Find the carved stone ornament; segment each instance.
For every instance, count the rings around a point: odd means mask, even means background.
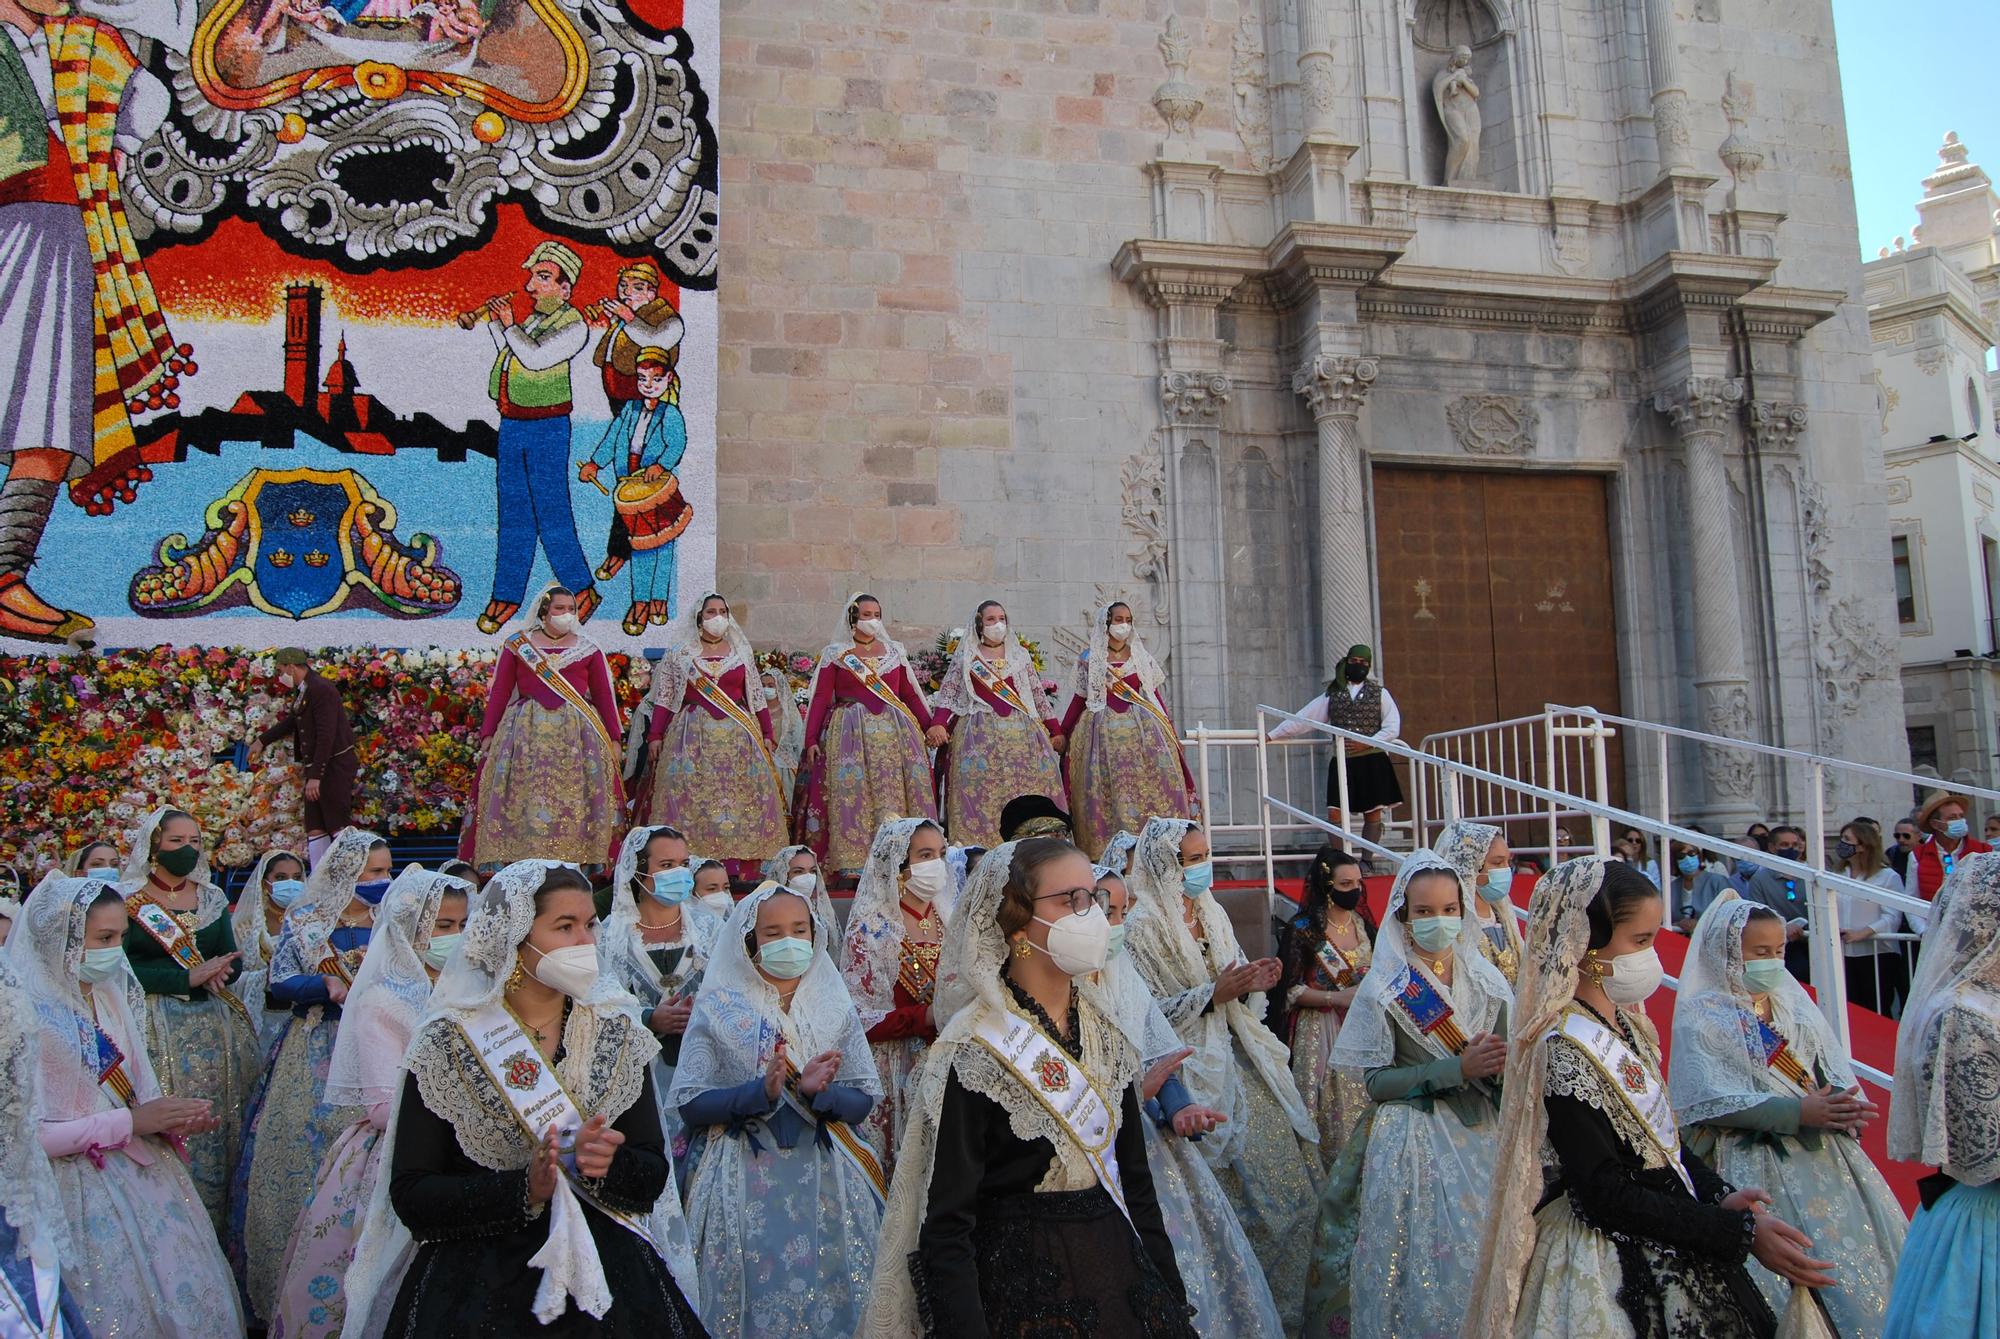
[[[1685,93],[1674,90],[1659,96],[1653,106],[1656,135],[1668,152],[1662,156],[1678,161],[1683,160],[1691,142],[1687,101]]]
[[[1666,415],[1677,432],[1685,436],[1704,432],[1719,433],[1726,429],[1744,399],[1744,383],[1741,379],[1709,376],[1688,377],[1680,386],[1655,393],[1655,410]]]
[[[1215,424],[1232,396],[1232,384],[1225,375],[1211,372],[1169,371],[1162,376],[1161,395],[1169,424]]]
[[[1357,415],[1379,373],[1379,360],[1369,357],[1321,354],[1297,370],[1293,378],[1293,392],[1306,398],[1315,418],[1339,414]]]
[[[1824,597],[1832,587],[1832,571],[1828,556],[1832,537],[1827,494],[1823,485],[1807,478],[1799,488],[1802,539],[1808,588],[1815,601]]]
[[[1205,105],[1196,86],[1186,79],[1194,43],[1185,31],[1177,15],[1170,14],[1158,42],[1159,50],[1167,70],[1167,78],[1156,89],[1152,102],[1168,129],[1167,139],[1161,147],[1164,153],[1170,146],[1192,151],[1192,126]]]
[[[1749,424],[1759,449],[1766,452],[1792,451],[1807,424],[1807,408],[1801,403],[1756,400],[1750,402],[1748,409]]]
[[[1705,732],[1727,738],[1748,740],[1752,721],[1748,687],[1740,683],[1724,683],[1703,686]],[[1753,756],[1746,752],[1706,744],[1701,750],[1704,773],[1712,791],[1721,796],[1747,800],[1753,795],[1756,768]]]
[[[1945,367],[1949,360],[1949,350],[1939,346],[1933,346],[1918,350],[1914,356],[1914,361],[1919,370],[1928,376],[1934,376]]]
[[[1165,454],[1157,435],[1147,448],[1126,459],[1121,468],[1121,521],[1127,531],[1137,537],[1137,544],[1127,552],[1132,561],[1132,572],[1150,591],[1154,623],[1167,624],[1168,545],[1165,512]]]
[[[1255,6],[1245,6],[1232,45],[1231,85],[1232,89],[1232,115],[1235,129],[1254,170],[1261,172],[1268,171],[1275,165],[1267,55],[1262,33],[1261,15]]]
[[[1495,395],[1469,395],[1456,400],[1446,407],[1446,419],[1460,447],[1471,454],[1502,456],[1520,456],[1534,453],[1538,415],[1534,407],[1513,396]]]
[[[1751,185],[1766,156],[1763,146],[1750,137],[1748,131],[1749,117],[1755,106],[1754,86],[1738,79],[1733,71],[1726,78],[1725,92],[1720,104],[1731,130],[1718,149],[1718,155],[1731,174],[1732,180],[1739,189]]]

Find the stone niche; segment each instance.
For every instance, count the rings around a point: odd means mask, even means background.
[[[1508,25],[1486,0],[1407,0],[1411,43],[1414,97],[1423,184],[1512,192],[1520,191],[1520,167],[1514,141],[1514,41]],[[1463,47],[1471,53],[1469,72],[1476,87],[1481,133],[1476,161],[1468,165],[1468,177],[1447,183],[1445,175],[1449,141],[1432,91],[1438,75],[1450,63],[1454,50]]]

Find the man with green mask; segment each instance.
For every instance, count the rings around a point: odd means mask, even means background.
[[[1335,677],[1327,683],[1325,691],[1295,714],[1300,719],[1283,721],[1269,733],[1272,739],[1301,738],[1315,733],[1306,722],[1322,723],[1382,743],[1398,741],[1400,734],[1400,712],[1392,696],[1371,675],[1373,655],[1370,646],[1357,644],[1349,648]],[[1346,752],[1347,810],[1365,815],[1361,838],[1372,845],[1381,843],[1384,809],[1405,802],[1390,756],[1349,737]],[[1327,815],[1330,823],[1343,825],[1338,754],[1329,759],[1327,778]]]

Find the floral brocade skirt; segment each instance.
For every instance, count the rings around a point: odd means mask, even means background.
[[[276,1314],[270,1326],[269,1339],[335,1339],[346,1318],[345,1278],[380,1168],[382,1133],[365,1119],[346,1127],[328,1151],[309,1201],[294,1226],[286,1249]]]
[[[603,739],[595,722],[566,702],[551,710],[530,698],[518,698],[506,709],[478,778],[470,860],[480,868],[497,868],[521,859],[536,858],[570,862],[587,866],[607,863],[623,831],[622,758]]]
[[[865,864],[877,827],[892,817],[936,817],[929,760],[922,739],[909,718],[893,707],[872,714],[861,702],[842,702],[834,708],[823,730],[821,769],[808,783],[807,811],[801,824],[800,839],[822,853],[823,864],[838,871],[858,870]]]
[[[1217,1180],[1204,1159],[1200,1144],[1161,1129],[1149,1119],[1144,1122],[1147,1159],[1166,1232],[1171,1240],[1189,1305],[1196,1309],[1195,1327],[1207,1339],[1289,1339],[1260,1264]]]
[[[1319,1167],[1315,1150],[1298,1137],[1280,1101],[1253,1066],[1240,1041],[1233,1041],[1235,1065],[1241,1096],[1234,1119],[1242,1124],[1232,1155],[1218,1162],[1208,1142],[1202,1145],[1215,1176],[1263,1270],[1287,1333],[1297,1330],[1311,1257],[1313,1223],[1318,1207]]]
[[[1060,804],[1066,799],[1059,763],[1043,724],[1017,712],[1004,718],[993,712],[973,712],[958,719],[953,728],[940,805],[953,844],[990,847],[1000,844],[999,819],[1005,803],[1019,795],[1044,795]]]
[[[226,1230],[230,1182],[240,1152],[243,1112],[259,1074],[262,1057],[254,1030],[228,1005],[215,995],[201,1001],[151,994],[146,999],[145,1024],[147,1044],[163,1094],[211,1101],[219,1129],[187,1139],[188,1168],[197,1192],[219,1238]],[[262,986],[252,1007],[261,1004]]]
[[[1296,1010],[1290,1049],[1292,1075],[1304,1103],[1314,1120],[1319,1136],[1318,1153],[1322,1172],[1329,1172],[1369,1102],[1364,1084],[1353,1071],[1337,1069],[1329,1061],[1342,1018],[1336,1010],[1301,1008]]]
[[[1194,816],[1195,808],[1185,781],[1179,744],[1153,714],[1137,707],[1120,712],[1109,707],[1081,714],[1067,747],[1072,824],[1078,846],[1094,860],[1119,831],[1140,832],[1151,817],[1185,818]]]
[[[883,1096],[874,1103],[858,1129],[875,1151],[886,1182],[893,1177],[894,1165],[908,1120],[908,1090],[916,1070],[928,1051],[929,1042],[916,1036],[869,1043],[881,1082]]]
[[[762,862],[786,844],[787,816],[778,773],[760,741],[733,720],[717,719],[700,706],[686,706],[674,717],[664,736],[647,806],[648,822],[674,826],[686,834],[690,848],[704,857]]]

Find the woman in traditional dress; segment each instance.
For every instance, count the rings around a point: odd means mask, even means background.
[[[774,722],[774,755],[779,768],[787,803],[794,792],[797,772],[804,749],[804,720],[794,696],[790,681],[781,669],[765,668],[760,676],[767,708]]]
[[[942,678],[927,742],[940,749],[938,810],[956,843],[990,848],[1001,840],[1000,814],[1009,801],[1024,795],[1040,795],[1056,801],[1065,795],[1056,747],[1063,739],[1029,654],[1009,628],[1005,609],[998,601],[981,602],[967,631],[960,638]]]
[[[107,841],[91,840],[74,850],[63,863],[63,871],[73,877],[96,877],[115,881],[120,877],[121,860],[116,846]]]
[[[763,866],[762,881],[776,883],[811,903],[816,917],[837,930],[841,923],[836,914],[817,855],[807,845],[789,845],[781,849]]]
[[[162,1057],[156,1071],[164,1094],[211,1101],[218,1123],[216,1129],[188,1142],[189,1171],[218,1234],[226,1227],[230,1180],[240,1151],[243,1106],[258,1078],[262,1056],[250,1007],[232,988],[241,970],[225,894],[211,881],[199,823],[183,812],[162,808],[147,816],[130,835],[127,859],[118,886],[132,915],[123,941],[134,972],[147,994],[143,1020],[150,1054]]]
[[[937,1009],[948,1020],[910,1092],[909,1126],[893,1182],[862,1334],[867,1339],[986,1335],[1007,1339],[1064,1332],[1104,1339],[1185,1339],[1193,1334],[1173,1247],[1166,1234],[1147,1156],[1138,1089],[1140,1061],[1109,1000],[1088,978],[1106,964],[1110,925],[1096,900],[1090,864],[1074,846],[1057,838],[1032,838],[992,848],[968,880],[941,967]]]
[[[1366,906],[1361,866],[1353,856],[1327,845],[1317,853],[1307,874],[1303,907],[1287,926],[1278,950],[1282,968],[1278,989],[1287,1012],[1292,1078],[1318,1132],[1318,1155],[1322,1173],[1329,1171],[1368,1102],[1365,1086],[1355,1073],[1332,1066],[1332,1051],[1358,988],[1371,963],[1376,930]]]
[[[694,881],[693,890],[694,900],[713,912],[718,918],[726,918],[736,903],[728,864],[721,860],[700,856],[691,860]]]
[[[698,989],[725,919],[697,899],[695,876],[686,865],[669,863],[686,848],[676,829],[641,826],[626,835],[615,868],[610,909],[598,941],[601,967],[607,978],[630,993],[639,1006],[638,1016],[660,1046],[652,1065],[652,1088],[659,1105],[663,1132],[671,1147],[682,1132],[677,1110],[667,1099]]]
[[[1480,951],[1500,972],[1511,987],[1517,980],[1523,937],[1511,900],[1513,876],[1511,851],[1500,827],[1457,819],[1446,825],[1432,848],[1452,866],[1460,878],[1467,914],[1476,921],[1480,934]]]
[[[2000,1074],[2000,854],[1976,854],[1962,859],[1937,895],[1897,1041],[1896,1084],[1887,1129],[1890,1156],[1938,1168],[1918,1184],[1922,1204],[1911,1225],[1886,1319],[1885,1339],[1991,1339],[2000,1329],[2000,1126],[1996,1126],[1996,1074]]]
[[[1466,1339],[1621,1339],[1687,1335],[1713,1339],[1770,1339],[1777,1321],[1743,1266],[1747,1256],[1807,1288],[1831,1286],[1824,1264],[1808,1258],[1806,1238],[1774,1213],[1754,1212],[1769,1200],[1760,1189],[1734,1189],[1681,1141],[1661,1071],[1657,1036],[1642,1007],[1663,977],[1653,943],[1663,919],[1660,892],[1636,867],[1592,857],[1564,862],[1538,881],[1532,897],[1491,1193],[1480,1209],[1485,1222],[1463,1333]]]
[[[333,1052],[325,1093],[327,1106],[360,1108],[362,1116],[338,1135],[322,1163],[311,1198],[292,1229],[281,1275],[282,1285],[269,1339],[332,1339],[340,1333],[349,1306],[342,1286],[381,1166],[381,1137],[401,1088],[403,1056],[438,973],[464,930],[472,884],[411,865],[394,881],[381,906],[365,960],[354,982]]]
[[[1908,1222],[1893,1194],[1859,1142],[1859,1132],[1876,1115],[1830,1027],[1810,997],[1784,968],[1785,922],[1771,909],[1739,899],[1732,889],[1716,900],[1701,918],[1683,969],[1674,1014],[1670,1102],[1688,1144],[1726,1181],[1770,1190],[1775,1211],[1808,1234],[1816,1254],[1831,1260],[1838,1286],[1819,1295],[1841,1336],[1879,1336]],[[1775,1310],[1785,1307],[1791,1290],[1785,1281],[1758,1266],[1749,1272]]]
[[[242,973],[233,988],[255,1020],[259,1055],[267,1055],[291,1015],[289,1008],[269,1000],[266,989],[271,958],[286,910],[304,894],[305,862],[288,851],[272,850],[260,857],[240,892],[231,917],[232,930],[241,958]]]
[[[72,1240],[49,1159],[41,1143],[40,1070],[41,1039],[35,1004],[24,992],[14,968],[0,954],[0,1333],[61,1339],[89,1339],[89,1328],[73,1284],[64,1285],[62,1265],[76,1258],[78,1245]]]
[[[521,858],[543,857],[599,866],[612,857],[622,828],[623,800],[619,710],[608,663],[601,648],[579,629],[573,593],[553,584],[538,597],[531,622],[504,639],[484,714],[479,772],[459,855],[487,871]]]
[[[1193,782],[1160,691],[1165,674],[1134,631],[1130,606],[1118,601],[1101,610],[1088,631],[1088,648],[1076,664],[1072,695],[1057,733],[1063,740],[1073,828],[1079,846],[1092,856],[1102,852],[1110,838],[1120,830],[1138,831],[1154,816],[1190,818],[1198,814]]]
[[[1432,851],[1419,851],[1404,862],[1392,890],[1371,961],[1333,1050],[1332,1064],[1362,1077],[1371,1105],[1328,1179],[1317,1226],[1314,1267],[1302,1335],[1437,1339],[1457,1334],[1490,1188],[1509,992],[1505,980],[1480,952],[1481,931],[1465,913],[1462,888],[1455,869]]]
[[[246,1111],[242,1151],[231,1193],[229,1248],[253,1325],[273,1318],[290,1228],[312,1196],[317,1173],[334,1138],[365,1114],[357,1104],[328,1104],[325,1090],[344,1005],[364,959],[373,924],[373,913],[390,888],[391,854],[387,843],[371,832],[349,828],[338,833],[308,879],[306,891],[289,910],[273,952],[267,987],[270,998],[292,1010]]]
[[[599,971],[590,883],[577,868],[524,860],[502,869],[475,897],[466,932],[441,974],[405,1058],[401,1095],[384,1138],[387,1174],[379,1177],[346,1284],[349,1338],[458,1339],[492,1335],[542,1335],[557,1339],[685,1339],[705,1333],[690,1303],[695,1277],[648,1072],[655,1044],[637,1021],[633,1000]]]
[[[720,937],[686,1037],[671,1099],[688,1127],[708,1132],[688,1188],[688,1218],[701,1277],[703,1322],[717,1333],[743,1336],[852,1335],[862,1315],[886,1189],[879,1162],[858,1128],[882,1089],[855,1007],[829,953],[834,928],[818,921],[808,900],[767,882],[735,907]]]
[[[1210,1339],[1288,1339],[1260,1263],[1197,1143],[1223,1120],[1223,1113],[1196,1104],[1175,1071],[1191,1051],[1183,1045],[1124,950],[1133,898],[1122,875],[1102,865],[1091,868],[1096,890],[1110,926],[1106,966],[1095,979],[1121,1029],[1137,1049],[1145,1067],[1138,1082],[1147,1158],[1161,1212],[1198,1332]]]
[[[786,837],[786,794],[773,752],[774,726],[755,674],[755,654],[722,595],[710,593],[672,625],[664,656],[655,666],[649,696],[648,793],[639,796],[644,821],[675,826],[707,857],[729,861],[731,875],[746,878]]]
[[[850,907],[839,967],[861,1018],[880,1074],[880,1097],[869,1113],[865,1131],[887,1174],[891,1175],[907,1121],[903,1092],[935,1033],[933,998],[939,959],[953,899],[944,832],[934,820],[912,818],[887,821],[878,831]]]
[[[158,1339],[213,1339],[245,1333],[235,1287],[181,1153],[185,1139],[213,1129],[216,1117],[208,1100],[162,1095],[140,1019],[146,1000],[122,948],[128,916],[120,895],[101,881],[49,876],[30,897],[6,956],[34,1010],[39,1057],[39,1126],[33,1126],[51,1163],[56,1195],[34,1207],[37,1214],[60,1214],[70,1247],[60,1262],[91,1331],[100,1336],[130,1335]]]
[[[1136,903],[1127,940],[1134,964],[1192,1054],[1180,1071],[1196,1101],[1224,1113],[1228,1121],[1202,1140],[1202,1149],[1259,1258],[1288,1330],[1296,1326],[1308,1258],[1318,1176],[1317,1129],[1292,1080],[1285,1048],[1264,1024],[1264,992],[1276,985],[1282,969],[1275,958],[1246,961],[1227,915],[1209,890],[1213,869],[1206,835],[1189,819],[1155,818],[1146,824],[1135,852],[1136,866],[1128,878]]]
[[[931,714],[902,645],[887,638],[880,601],[863,592],[846,602],[841,630],[822,653],[813,677],[805,733],[807,746],[794,813],[794,840],[811,846],[829,868],[843,872],[861,869],[879,824],[903,815],[936,818],[929,757],[923,740]]]

